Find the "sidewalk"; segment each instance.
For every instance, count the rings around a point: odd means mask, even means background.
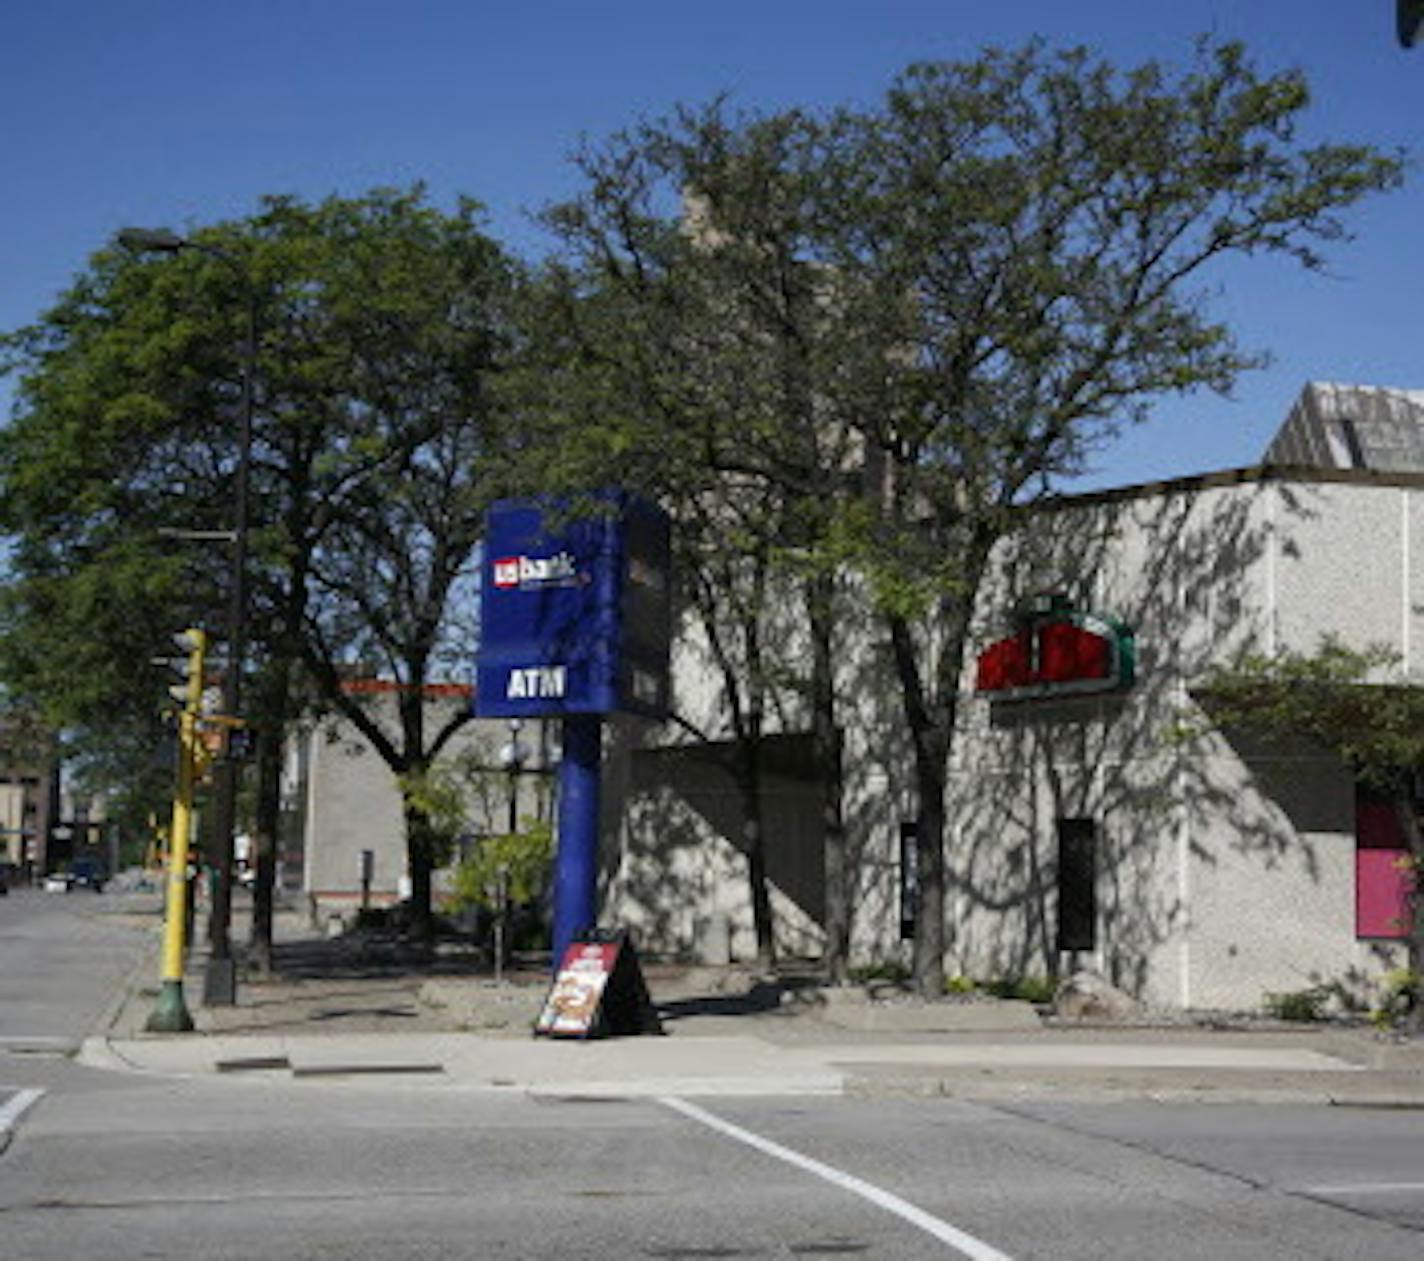
[[[961,1002],[872,1001],[863,991],[758,983],[745,969],[647,965],[644,972],[667,1035],[582,1042],[534,1038],[528,1033],[548,986],[542,972],[518,969],[496,986],[472,954],[452,948],[419,963],[392,941],[321,937],[294,911],[279,915],[277,971],[271,979],[240,981],[234,1007],[201,1007],[205,952],[193,949],[184,991],[197,1028],[191,1035],[155,1035],[143,1031],[157,994],[157,947],[112,1006],[103,1033],[86,1041],[79,1058],[93,1067],[167,1075],[338,1082],[379,1080],[384,1088],[452,1088],[568,1097],[790,1094],[911,1095],[1003,1100],[1122,1100],[1276,1102],[1424,1108],[1424,1046],[1401,1044],[1358,1026],[1253,1024],[1223,1029],[1187,1025],[1088,1027],[1044,1021],[1029,1004],[988,1000]]]

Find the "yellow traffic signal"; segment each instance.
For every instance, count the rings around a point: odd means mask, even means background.
[[[198,728],[204,685],[204,670],[207,636],[201,629],[191,628],[173,637],[176,644],[187,653],[184,685],[169,691],[184,704],[179,717],[179,764],[177,788],[174,800],[168,862],[165,930],[159,1001],[146,1026],[153,1032],[184,1032],[194,1027],[183,996],[183,962],[187,896],[187,874],[192,823],[194,784],[200,769],[201,751]]]

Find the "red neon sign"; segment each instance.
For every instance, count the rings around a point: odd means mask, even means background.
[[[1072,611],[1059,606],[1028,619],[1016,634],[993,642],[976,660],[976,690],[998,700],[1021,699],[1124,689],[1133,682],[1135,666],[1132,632],[1111,619]]]

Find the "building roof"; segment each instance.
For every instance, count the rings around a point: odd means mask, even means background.
[[[1361,469],[1382,472],[1424,472],[1424,390],[1323,383],[1308,383],[1264,454],[1265,464],[1341,469]]]

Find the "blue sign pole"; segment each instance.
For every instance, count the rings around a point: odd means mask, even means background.
[[[602,718],[597,714],[566,714],[563,719],[563,750],[559,773],[559,836],[554,877],[553,967],[557,972],[569,943],[580,933],[596,926],[600,804]]]
[[[476,668],[476,713],[483,718],[563,718],[564,750],[559,776],[559,838],[553,889],[553,965],[557,969],[569,944],[577,935],[596,926],[600,819],[601,724],[604,713],[629,712],[656,719],[665,718],[669,703],[669,658],[672,622],[669,518],[655,506],[621,491],[599,491],[567,500],[508,500],[495,504],[489,512],[482,569],[481,637]]]

